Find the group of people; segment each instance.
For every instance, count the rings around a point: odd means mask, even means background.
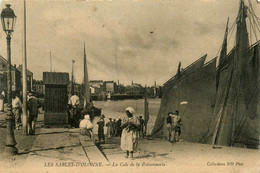
[[[135,150],[136,152],[140,130],[140,122],[144,124],[142,120],[142,117],[136,117],[134,113],[135,113],[134,109],[130,107],[127,108],[126,109],[126,113],[124,117],[121,119],[122,118],[118,118],[117,122],[116,120],[112,121],[112,118],[109,118],[109,122],[106,125],[108,128],[108,136],[112,137],[112,135],[117,135],[121,136],[121,149],[125,151],[126,151],[126,158],[130,157],[133,158],[133,154]],[[87,112],[85,112],[85,113],[83,121],[82,119],[79,125],[80,129],[80,133],[83,135],[87,135],[91,138],[93,139],[93,129],[94,127]],[[98,126],[98,134],[99,142],[104,141],[105,143],[104,126],[105,128],[105,116],[102,114],[99,118],[97,122]],[[113,123],[116,128],[113,130]],[[112,134],[111,133],[111,131],[114,131]],[[142,130],[144,128],[142,127],[141,127]]]
[[[116,120],[117,119],[112,120],[112,118],[109,118],[109,122],[107,124],[106,122],[107,132],[107,136],[110,137],[116,137],[120,136],[121,137],[122,128],[121,127],[121,123],[122,121],[120,117]]]
[[[87,103],[86,104],[84,100],[84,105],[83,102],[79,97],[77,92],[74,92],[70,98],[68,102],[68,109],[69,119],[69,123],[72,128],[78,128],[79,126],[80,121],[84,119],[84,112],[88,112],[89,115],[91,120],[93,119],[94,110],[94,106],[91,100]]]
[[[174,142],[178,142],[179,140],[179,139],[181,132],[181,127],[182,125],[181,120],[181,116],[179,116],[179,112],[177,109],[174,113],[172,112],[168,112],[167,123],[167,129],[168,133],[169,137],[168,135],[168,140],[173,143]]]
[[[139,137],[144,137],[145,120],[141,116],[137,117],[134,113],[135,113],[134,109],[131,107],[126,108],[124,117],[119,117],[116,121],[116,119],[109,118],[109,122],[105,123],[105,117],[102,113],[97,122],[98,128],[98,137],[99,143],[105,143],[105,139],[104,128],[107,127],[107,138],[121,136],[121,149],[127,152],[125,158],[133,158],[134,151],[136,151]],[[168,140],[172,142],[179,142],[179,137],[181,133],[181,117],[178,110],[174,112],[169,112],[167,119],[167,129],[169,133]],[[94,142],[93,130],[94,126],[90,118],[89,112],[86,110],[81,112],[81,115],[85,118],[79,122],[80,133],[83,135],[88,135]],[[73,115],[76,107],[79,105],[79,100],[78,96],[72,96],[69,102],[71,108],[71,114]],[[73,117],[70,118],[73,119]]]
[[[38,110],[41,106],[39,99],[36,96],[34,92],[30,91],[29,93],[28,91],[27,102],[28,119],[27,120],[28,124],[28,128],[27,130],[29,135],[34,135],[35,133],[35,124],[37,120],[38,116]],[[11,93],[12,97],[12,112],[14,116],[15,122],[14,120],[15,126],[14,124],[14,129],[19,130],[19,127],[22,122],[22,120],[21,116],[23,112],[22,111],[22,107],[23,105],[22,100],[22,96],[20,92],[19,91],[15,91]],[[0,111],[3,112],[4,112],[4,105],[5,93],[6,92],[2,91],[0,97]]]

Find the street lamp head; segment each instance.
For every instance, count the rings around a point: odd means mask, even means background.
[[[11,6],[10,4],[6,4],[6,8],[2,10],[1,16],[1,20],[3,28],[3,30],[7,33],[5,34],[10,35],[13,31],[15,23],[16,17],[13,10],[9,7]]]

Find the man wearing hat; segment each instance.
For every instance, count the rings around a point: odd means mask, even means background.
[[[105,123],[104,118],[105,118],[104,114],[102,114],[99,119],[97,123],[98,125],[98,133],[99,143],[101,143],[101,139],[103,139],[103,143],[105,143],[104,127]]]
[[[179,140],[180,131],[181,121],[181,116],[179,116],[179,112],[177,109],[174,114],[172,116],[172,131],[171,142],[178,142]]]
[[[27,103],[27,108],[29,113],[28,120],[28,134],[30,135],[34,135],[35,133],[35,125],[38,115],[38,109],[41,107],[39,99],[35,97],[34,92],[30,91],[32,92],[29,92],[29,95]]]
[[[139,130],[139,136],[143,138],[144,138],[144,120],[141,115],[140,117],[139,115],[138,121],[139,119],[139,125],[140,123],[139,127],[138,132]]]
[[[113,125],[112,118],[109,118],[109,122],[106,124],[107,130],[107,134],[109,138],[113,136],[112,131],[114,130],[112,129]]]
[[[116,132],[116,136],[120,136],[121,138],[122,130],[121,126],[122,120],[120,116],[116,122],[117,126]]]
[[[70,123],[72,127],[78,127],[78,122],[79,118],[78,111],[78,107],[80,103],[80,100],[78,96],[77,97],[77,92],[74,92],[70,99],[69,98],[68,106],[69,104],[70,119]]]

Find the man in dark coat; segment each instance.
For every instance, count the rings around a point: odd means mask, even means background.
[[[112,125],[112,136],[115,137],[117,136],[117,126],[116,119],[114,119]]]
[[[139,125],[140,123],[139,127],[138,132],[139,130],[139,136],[143,138],[144,138],[144,124],[145,122],[143,118],[142,120],[142,116],[139,116],[138,121],[139,119]]]
[[[105,138],[104,131],[105,121],[104,120],[105,116],[102,114],[97,123],[98,125],[98,133],[99,143],[101,143],[101,139],[103,139],[104,144],[105,142]]]
[[[116,131],[116,135],[121,137],[122,132],[121,123],[122,121],[120,117],[119,117],[116,123],[117,124]]]
[[[107,134],[109,138],[112,137],[113,137],[113,125],[112,118],[109,118],[109,122],[106,124],[107,130]]]
[[[40,107],[40,102],[38,98],[35,97],[33,92],[31,92],[30,91],[29,96],[27,103],[28,110],[29,114],[28,121],[28,134],[31,135],[35,135],[35,124],[38,117],[38,110],[41,106]]]

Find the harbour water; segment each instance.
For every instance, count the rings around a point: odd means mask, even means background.
[[[110,101],[94,101],[94,106],[102,109],[102,114],[106,115],[105,116],[105,120],[106,124],[109,121],[108,118],[117,119],[124,116],[125,114],[125,109],[128,107],[132,107],[135,111],[135,115],[138,116],[142,116],[144,119],[144,99],[140,99],[136,100],[130,100]],[[150,134],[154,125],[156,117],[158,113],[160,105],[161,99],[148,99],[149,104],[148,111],[149,109],[149,114],[148,129],[147,134]],[[97,134],[97,126],[96,121],[97,123],[97,118],[95,118],[93,124],[94,122],[94,133]],[[106,132],[106,127],[105,129],[105,134]]]

